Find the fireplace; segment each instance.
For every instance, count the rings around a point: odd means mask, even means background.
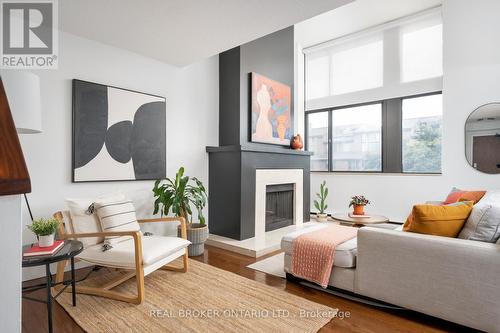
[[[266,207],[265,228],[265,232],[270,231],[285,227],[293,224],[294,198],[294,184],[281,184],[277,185],[266,185]]]

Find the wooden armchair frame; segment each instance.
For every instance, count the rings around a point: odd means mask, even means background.
[[[141,304],[144,300],[144,267],[142,257],[142,236],[140,231],[101,232],[93,233],[84,233],[76,234],[67,233],[62,212],[58,212],[53,215],[60,223],[58,232],[61,239],[74,239],[90,237],[123,236],[133,236],[135,255],[135,268],[130,272],[112,280],[101,287],[76,286],[76,293],[99,296],[135,304]],[[181,232],[181,238],[187,239],[186,222],[183,217],[179,217],[171,218],[165,217],[163,218],[158,218],[138,220],[139,223],[163,222],[180,222]],[[127,281],[136,276],[136,281],[137,295],[128,294],[111,290],[115,287]],[[187,272],[188,268],[188,249],[186,246],[183,258],[183,267],[173,267],[166,265],[159,268],[160,269],[181,272]],[[56,276],[56,282],[62,282],[64,279],[64,272],[69,260],[58,262]],[[54,289],[61,289],[63,287],[60,285]]]

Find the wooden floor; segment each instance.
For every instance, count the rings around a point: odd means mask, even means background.
[[[246,266],[256,261],[255,259],[213,247],[207,246],[204,255],[191,258],[211,265],[286,291],[318,303],[333,307],[350,314],[350,318],[340,319],[334,319],[319,332],[360,332],[364,333],[377,332],[387,333],[392,332],[477,332],[458,325],[410,311],[404,310],[387,310],[366,305],[302,286],[296,283],[288,282],[286,280],[247,268]],[[23,299],[22,310],[22,328],[24,333],[38,333],[47,331],[46,305]],[[54,333],[79,332],[84,331],[78,326],[58,303],[54,302],[53,311]],[[77,275],[83,275],[89,269],[81,269]],[[40,281],[31,281],[25,284],[40,283]],[[39,291],[38,296],[43,297],[43,291]]]

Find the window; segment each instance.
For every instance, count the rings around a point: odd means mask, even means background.
[[[374,88],[382,86],[383,72],[383,44],[381,39],[374,41],[363,41],[360,45],[357,43],[348,47],[344,47],[339,50],[332,51],[331,60],[331,80],[332,88],[329,94],[336,95]]]
[[[306,149],[314,153],[311,162],[311,171],[350,172],[420,173],[441,173],[442,103],[441,95],[443,68],[442,34],[443,28],[440,6],[438,7],[359,32],[304,49]]]
[[[320,53],[310,57],[307,63],[307,77],[306,88],[307,90],[306,94],[312,98],[317,98],[324,97],[329,95],[329,72],[330,60],[328,54]]]
[[[442,64],[442,24],[438,24],[431,26],[418,29],[412,29],[408,31],[402,31],[401,39],[402,67],[401,69],[403,82],[409,82],[442,76],[443,71]]]
[[[443,60],[442,49],[442,21],[440,8],[436,8],[333,40],[304,49],[305,65],[305,110],[314,110],[366,103],[402,96],[413,96],[442,90]]]
[[[423,97],[403,99],[402,104],[402,133],[403,143],[402,147],[403,163],[403,172],[432,173],[437,173],[441,172],[441,143],[442,121],[442,95],[432,95]]]
[[[332,171],[381,171],[381,104],[368,105],[332,110]]]
[[[311,157],[311,171],[328,171],[328,132],[329,124],[328,117],[328,113],[324,112],[320,113],[313,113],[308,116],[308,124],[307,137],[306,139],[310,148],[314,153]]]
[[[441,173],[442,107],[442,96],[440,92],[434,92],[430,94],[390,99],[375,103],[358,106],[350,106],[335,108],[329,110],[306,113],[307,132],[306,137],[306,149],[315,153],[311,158],[311,171],[352,172],[418,173]]]

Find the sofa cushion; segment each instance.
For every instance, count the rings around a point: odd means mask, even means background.
[[[135,268],[135,248],[133,239],[128,239],[124,241],[114,244],[112,249],[102,252],[102,243],[87,248],[77,257],[83,260],[98,265],[122,268]],[[176,237],[156,236],[141,237],[142,243],[142,254],[144,267],[150,265],[188,246],[190,242],[184,239]]]
[[[472,201],[475,203],[474,204],[480,201],[483,196],[485,195],[486,191],[467,191],[459,189],[455,187],[454,187],[447,197],[445,201],[444,200],[444,204],[450,204],[455,203],[459,201]]]
[[[403,228],[404,231],[448,237],[457,237],[469,216],[473,206],[473,202],[467,201],[445,206],[425,205],[415,205]]]
[[[493,206],[489,204],[479,204],[474,207],[464,227],[458,237],[462,239],[466,239],[493,243],[497,242],[500,237],[500,206]]]
[[[489,190],[489,192],[488,190],[482,199],[481,198],[480,204],[485,204],[496,205],[496,206],[500,205],[500,190]]]
[[[101,227],[104,232],[119,231],[139,231],[140,227],[136,215],[134,206],[131,200],[126,199],[116,200],[104,200],[95,202],[94,205],[95,212],[99,219]],[[131,236],[106,236],[104,240],[104,245],[113,245],[131,238]]]
[[[357,245],[357,238],[353,238],[337,246],[335,251],[334,266],[339,267],[347,268],[351,268],[356,266]],[[319,224],[311,226],[305,227],[290,233],[284,236],[281,241],[281,249],[287,254],[291,255],[293,250],[293,240],[299,236],[305,233],[318,230],[324,228],[328,226],[328,224]]]

